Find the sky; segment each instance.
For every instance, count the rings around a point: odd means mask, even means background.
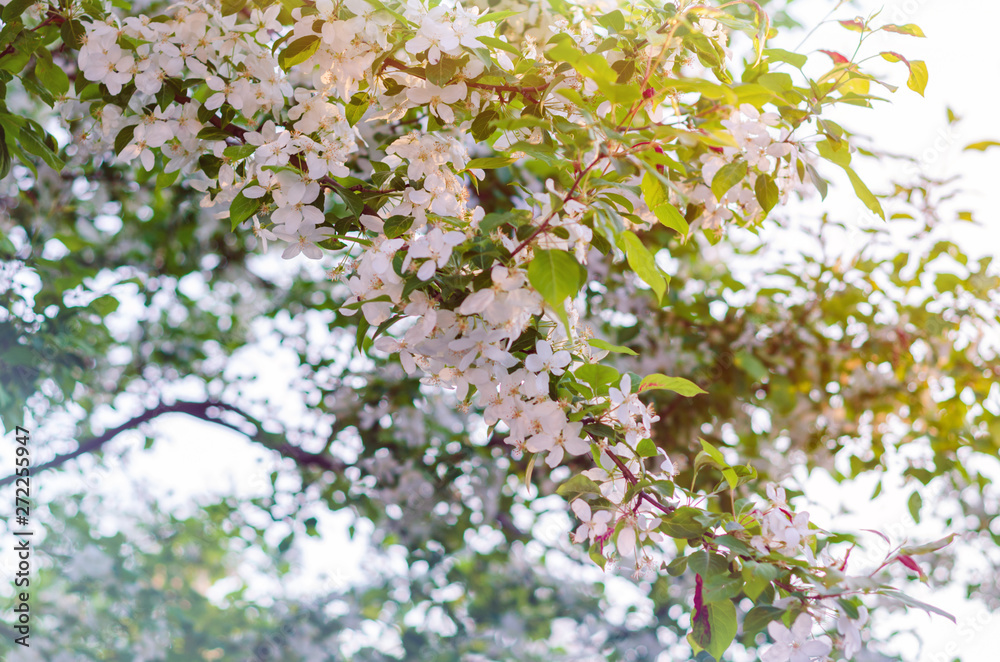
[[[972,211],[983,228],[968,227],[954,238],[974,257],[994,252],[1000,244],[1000,208],[992,201],[1000,168],[1000,148],[983,153],[961,151],[967,143],[1000,138],[998,103],[1000,99],[1000,49],[996,49],[996,26],[1000,25],[1000,3],[993,0],[899,0],[880,2],[865,0],[861,4],[865,13],[882,9],[881,21],[920,24],[928,39],[891,35],[874,37],[865,49],[898,51],[927,63],[931,78],[924,98],[905,88],[905,69],[901,64],[877,63],[900,88],[889,103],[871,110],[847,109],[836,118],[845,126],[872,137],[873,141],[887,150],[916,155],[927,172],[941,176],[961,174],[968,190],[957,206]],[[116,450],[132,449],[125,461],[98,468],[92,460],[81,460],[79,477],[40,476],[43,490],[48,480],[67,490],[83,485],[102,491],[127,509],[135,481],[143,484],[166,505],[188,513],[201,501],[231,493],[246,497],[263,494],[276,459],[231,431],[173,414],[151,424],[162,440],[150,451],[143,451],[141,435],[121,435],[111,446]],[[915,596],[954,613],[959,624],[913,610],[899,617],[905,625],[918,625],[926,641],[920,662],[943,662],[961,654],[969,661],[994,659],[1000,647],[1000,616],[994,616],[980,604],[964,600],[958,591],[914,592]],[[885,530],[893,538],[933,539],[943,535],[934,521],[915,526],[906,509],[907,488],[887,489],[876,505],[867,501],[874,485],[860,485],[850,494],[824,478],[802,476],[814,521],[821,525],[831,520],[841,504],[857,511],[850,519],[837,519],[837,528],[869,528]],[[347,543],[347,517],[327,514],[320,518],[323,541],[311,540],[302,550],[302,591],[307,589],[310,575],[325,574],[347,583],[364,575],[364,533],[353,542]],[[833,23],[820,27],[806,43],[803,52],[821,47],[851,53],[857,36]],[[845,196],[821,203],[848,215],[866,216],[848,188]],[[811,0],[800,4],[817,8],[814,15],[802,9],[796,15],[808,26],[820,20],[833,3]],[[859,169],[875,190],[885,173],[880,166]],[[11,545],[4,541],[0,557],[0,574],[8,565]],[[945,117],[949,106],[962,120],[950,128]],[[10,438],[0,439],[0,457],[10,457]],[[187,472],[183,485],[171,480],[179,466]],[[341,552],[334,558],[326,548],[334,540]],[[267,578],[259,578],[260,593],[267,593]],[[278,373],[274,379],[289,382],[295,376]],[[0,581],[0,596],[9,593],[8,582]],[[960,562],[975,565],[979,559],[962,557]],[[842,9],[837,18],[851,18],[851,12]],[[276,540],[285,534],[275,530]]]

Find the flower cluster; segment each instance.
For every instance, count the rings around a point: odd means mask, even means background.
[[[690,199],[705,206],[705,212],[700,221],[705,227],[716,229],[738,216],[753,225],[766,215],[756,190],[758,178],[764,177],[776,187],[778,194],[774,202],[786,202],[792,191],[806,191],[810,181],[808,171],[802,164],[812,164],[810,153],[800,149],[787,128],[775,129],[780,123],[780,115],[773,112],[761,112],[751,104],[744,103],[737,109],[733,109],[728,119],[720,122],[727,129],[736,145],[719,147],[701,156],[701,182],[696,182],[688,194]],[[723,192],[719,198],[712,185],[723,167],[746,163],[747,173],[740,181]]]
[[[539,453],[551,469],[593,452],[597,466],[582,473],[596,502],[575,498],[571,506],[582,522],[573,538],[602,556],[605,543],[613,540],[618,557],[634,557],[636,572],[650,571],[669,556],[656,551],[668,531],[706,531],[723,523],[695,507],[698,498],[672,501],[675,467],[652,441],[657,410],[639,399],[640,392],[657,387],[692,396],[672,378],[633,390],[633,377],[598,363],[606,354],[581,320],[576,298],[602,259],[624,260],[634,281],[646,283],[661,301],[667,281],[644,237],[665,225],[683,235],[691,223],[714,229],[730,222],[757,223],[777,204],[810,182],[814,168],[792,133],[814,109],[775,112],[716,93],[721,85],[683,77],[694,53],[724,83],[730,23],[759,39],[769,26],[688,6],[698,29],[678,31],[687,20],[676,9],[597,15],[583,7],[568,6],[560,17],[546,10],[504,22],[458,2],[321,0],[289,11],[275,7],[225,14],[197,3],[181,3],[157,21],[109,14],[87,20],[77,62],[84,94],[64,101],[63,115],[80,119],[81,147],[140,165],[206,193],[202,203],[236,227],[249,222],[265,251],[268,241],[282,241],[284,258],[338,259],[344,315],[360,314],[361,340],[374,327],[373,350],[397,356],[406,373],[454,393],[464,406],[475,406],[515,454]],[[791,512],[780,489],[769,489],[770,507],[727,524],[726,532],[749,543],[757,555],[810,556],[808,514]],[[775,627],[772,658],[799,659],[820,647],[801,643],[806,624],[798,621],[788,633]],[[504,206],[490,201],[485,170],[507,167],[526,176]],[[714,457],[731,486],[753,473],[723,465]],[[683,507],[689,519],[669,530],[663,527]],[[547,167],[556,174],[535,178],[532,170]]]

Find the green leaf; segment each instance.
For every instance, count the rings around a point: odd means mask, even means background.
[[[765,213],[769,213],[777,204],[779,200],[780,194],[778,187],[772,178],[768,175],[759,175],[756,181],[754,189],[758,201]]]
[[[385,221],[383,227],[383,232],[387,238],[392,239],[400,236],[412,227],[413,217],[400,215],[395,215]]]
[[[69,79],[65,71],[60,67],[55,65],[50,56],[38,58],[35,70],[35,74],[46,89],[50,91],[54,96],[59,96],[65,94],[69,91],[70,83]]]
[[[6,134],[4,128],[0,125],[0,181],[10,173],[12,166],[12,161],[6,141]]]
[[[651,172],[647,172],[642,179],[641,186],[644,201],[660,222],[660,223],[686,237],[689,231],[689,225],[687,221],[677,208],[669,202],[667,189],[661,181]]]
[[[651,390],[668,390],[685,397],[691,397],[702,394],[708,393],[692,382],[686,379],[677,377],[672,377],[657,373],[645,377],[640,384],[638,391],[640,393]]]
[[[120,301],[113,296],[109,295],[105,295],[95,299],[88,305],[88,309],[93,310],[101,317],[105,317],[118,309]]]
[[[761,74],[757,79],[757,83],[774,92],[779,94],[783,92],[791,90],[794,86],[793,80],[790,75],[782,72]]]
[[[516,159],[508,156],[496,156],[492,157],[486,157],[473,159],[467,164],[466,169],[495,169],[505,167],[515,162]]]
[[[773,61],[785,62],[797,68],[801,69],[807,62],[807,56],[790,52],[782,49],[764,49],[763,54],[768,60]]]
[[[705,603],[700,610],[696,610],[692,617],[692,634],[694,641],[716,659],[720,659],[734,639],[737,632],[736,608],[730,600]]]
[[[120,154],[132,141],[136,127],[136,125],[129,125],[120,130],[115,139],[114,146],[116,154]]]
[[[70,49],[77,50],[82,46],[82,38],[85,32],[85,29],[80,21],[75,20],[67,20],[62,23],[60,27],[60,34],[65,45]]]
[[[855,172],[849,167],[844,166],[844,169],[850,180],[857,196],[868,208],[879,216],[884,220],[885,214],[877,198]]]
[[[452,79],[462,66],[461,60],[457,58],[441,55],[436,63],[431,64],[427,64],[425,71],[427,81],[440,87],[444,87]]]
[[[638,356],[638,353],[625,346],[615,345],[600,339],[592,339],[588,341],[589,345],[598,349],[604,350],[615,353],[626,354],[634,356]]]
[[[54,140],[43,131],[41,136],[38,135],[30,122],[29,124],[22,128],[19,139],[20,145],[24,150],[34,155],[39,157],[51,168],[57,171],[61,171],[65,164],[52,148],[49,144],[49,140]]]
[[[504,10],[489,13],[482,16],[477,19],[476,24],[479,25],[486,22],[500,22],[512,16],[518,15],[523,12],[512,10]]]
[[[320,38],[316,35],[310,35],[295,40],[288,45],[280,54],[278,58],[279,64],[283,70],[287,71],[292,67],[308,60],[317,51],[320,44]]]
[[[573,372],[576,378],[595,387],[607,386],[612,383],[616,383],[620,378],[620,374],[618,370],[613,367],[594,363],[596,364],[583,364]]]
[[[641,457],[654,457],[658,455],[658,450],[654,442],[650,439],[642,439],[636,448],[636,453]]]
[[[649,285],[656,295],[657,302],[661,301],[666,291],[667,283],[656,264],[653,254],[644,246],[642,242],[633,232],[626,230],[620,235],[619,244],[624,251],[629,265],[640,278]]]
[[[156,185],[157,190],[167,188],[174,184],[180,174],[180,170],[175,170],[171,172],[160,172],[157,174]]]
[[[738,574],[722,574],[716,576],[710,580],[705,581],[704,588],[704,601],[710,603],[728,601],[740,595],[744,585],[744,579]]]
[[[263,198],[252,199],[246,198],[241,190],[236,196],[231,204],[230,209],[231,230],[235,231],[238,225],[250,218],[260,209],[263,204]],[[256,179],[250,184],[256,185]]]
[[[473,138],[480,142],[486,141],[494,132],[494,122],[500,118],[499,112],[491,108],[479,113],[472,123],[470,130]]]
[[[601,494],[600,487],[596,482],[581,473],[572,477],[563,483],[556,489],[556,493],[568,501],[571,501],[579,496],[588,494],[597,495]]]
[[[695,457],[694,466],[694,470],[696,473],[705,465],[721,470],[725,467],[714,460],[709,454],[704,451],[699,451]]]
[[[772,621],[779,619],[785,612],[785,610],[771,605],[757,605],[749,611],[744,619],[743,626],[743,633],[748,636],[752,636],[764,630],[767,625]]]
[[[626,23],[623,15],[620,10],[615,10],[613,11],[601,16],[597,19],[600,25],[617,33],[624,32]]]
[[[595,545],[590,548],[588,555],[602,570],[605,569],[608,559],[602,554],[599,547]]]
[[[727,191],[745,178],[748,172],[748,164],[744,161],[738,161],[736,162],[727,164],[721,168],[714,177],[711,186],[712,192],[716,199],[721,201]]]
[[[581,287],[580,267],[573,255],[565,251],[555,250],[541,250],[537,252],[528,267],[528,277],[532,286],[543,298],[560,318],[569,332],[570,327],[564,304],[567,298],[575,296]]]
[[[725,546],[732,551],[738,554],[746,556],[752,556],[755,552],[746,543],[735,537],[729,534],[717,537],[714,540],[716,544]]]
[[[223,152],[224,156],[230,159],[237,160],[241,160],[254,154],[257,148],[253,145],[237,145],[226,147]]]
[[[666,568],[668,574],[676,577],[681,575],[686,571],[688,560],[688,556],[679,556],[672,561]]]
[[[702,513],[699,509],[684,506],[677,509],[672,513],[665,516],[659,528],[667,535],[673,538],[688,539],[699,538],[705,531],[707,527],[697,519]]]
[[[364,93],[359,93],[353,96],[350,102],[345,108],[345,116],[350,126],[355,126],[368,110],[372,100],[368,94]]]
[[[908,502],[908,509],[911,516],[916,523],[920,523],[920,511],[923,504],[921,495],[917,490],[910,495]]]
[[[229,16],[237,13],[244,8],[246,4],[246,0],[222,0],[221,4],[222,16]]]
[[[719,450],[707,442],[703,439],[698,439],[705,453],[721,467],[728,467],[729,465],[724,456]]]
[[[35,4],[35,0],[11,0],[11,2],[4,7],[1,15],[5,23],[11,23],[20,18],[26,11],[30,7]]]
[[[215,126],[209,126],[200,130],[196,136],[196,138],[203,140],[216,141],[225,141],[235,136]]]
[[[727,572],[728,568],[728,563],[725,557],[716,553],[711,553],[704,550],[699,550],[688,556],[688,567],[691,571],[700,575],[705,578]]]
[[[475,39],[481,43],[489,47],[505,51],[521,58],[522,55],[519,49],[512,45],[495,37],[485,36],[479,36]]]

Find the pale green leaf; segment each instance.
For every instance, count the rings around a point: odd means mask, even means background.
[[[689,231],[689,225],[687,221],[677,208],[669,202],[667,189],[659,179],[651,172],[647,172],[642,179],[641,186],[644,201],[660,222],[660,223],[686,237]]]
[[[678,377],[672,377],[657,373],[649,375],[641,381],[638,391],[640,393],[651,390],[669,390],[685,397],[691,397],[702,394],[708,393],[692,382],[686,379]]]
[[[657,266],[653,254],[644,246],[642,242],[633,232],[626,230],[620,236],[620,247],[624,250],[629,265],[642,280],[649,285],[656,295],[657,302],[661,301],[666,291],[667,283],[663,275]]]
[[[712,192],[716,199],[721,201],[726,192],[745,178],[748,172],[748,165],[744,160],[727,164],[718,171],[714,177],[711,186]]]
[[[569,331],[569,323],[565,308],[565,300],[576,295],[581,285],[580,266],[570,253],[558,250],[538,250],[528,267],[528,277],[531,284],[561,319]]]
[[[615,345],[600,339],[592,339],[588,341],[589,345],[598,349],[604,350],[615,353],[627,354],[637,357],[638,353],[627,347],[619,345]]]

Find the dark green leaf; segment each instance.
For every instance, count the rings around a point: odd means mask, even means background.
[[[242,189],[234,199],[230,207],[231,228],[234,232],[238,225],[242,223],[254,215],[261,207],[263,203],[263,198],[252,199],[244,197]],[[255,185],[256,179],[250,184]]]
[[[495,129],[493,123],[501,117],[496,110],[490,108],[478,114],[473,121],[470,130],[473,136],[477,141],[482,142],[488,139],[493,133]]]
[[[396,215],[391,217],[384,222],[383,231],[386,237],[392,239],[400,236],[408,230],[412,226],[413,218],[409,216]]]
[[[752,636],[764,630],[769,622],[779,619],[785,612],[785,610],[771,605],[757,605],[749,611],[744,619],[743,626],[743,631],[744,635]]]
[[[11,157],[6,142],[6,133],[3,127],[0,125],[0,179],[5,178],[10,172],[12,165]]]
[[[24,14],[28,8],[35,4],[35,0],[11,0],[11,2],[4,7],[1,15],[5,23],[11,23],[20,19]]]
[[[120,130],[115,139],[114,145],[116,154],[120,154],[132,141],[136,127],[136,125],[129,125]]]
[[[673,538],[690,539],[699,537],[705,532],[706,528],[703,524],[696,519],[701,515],[701,511],[690,507],[684,506],[679,508],[669,515],[665,516],[660,528],[664,533]]]
[[[219,128],[213,126],[209,126],[200,130],[196,136],[199,140],[224,141],[233,137],[233,135]]]

